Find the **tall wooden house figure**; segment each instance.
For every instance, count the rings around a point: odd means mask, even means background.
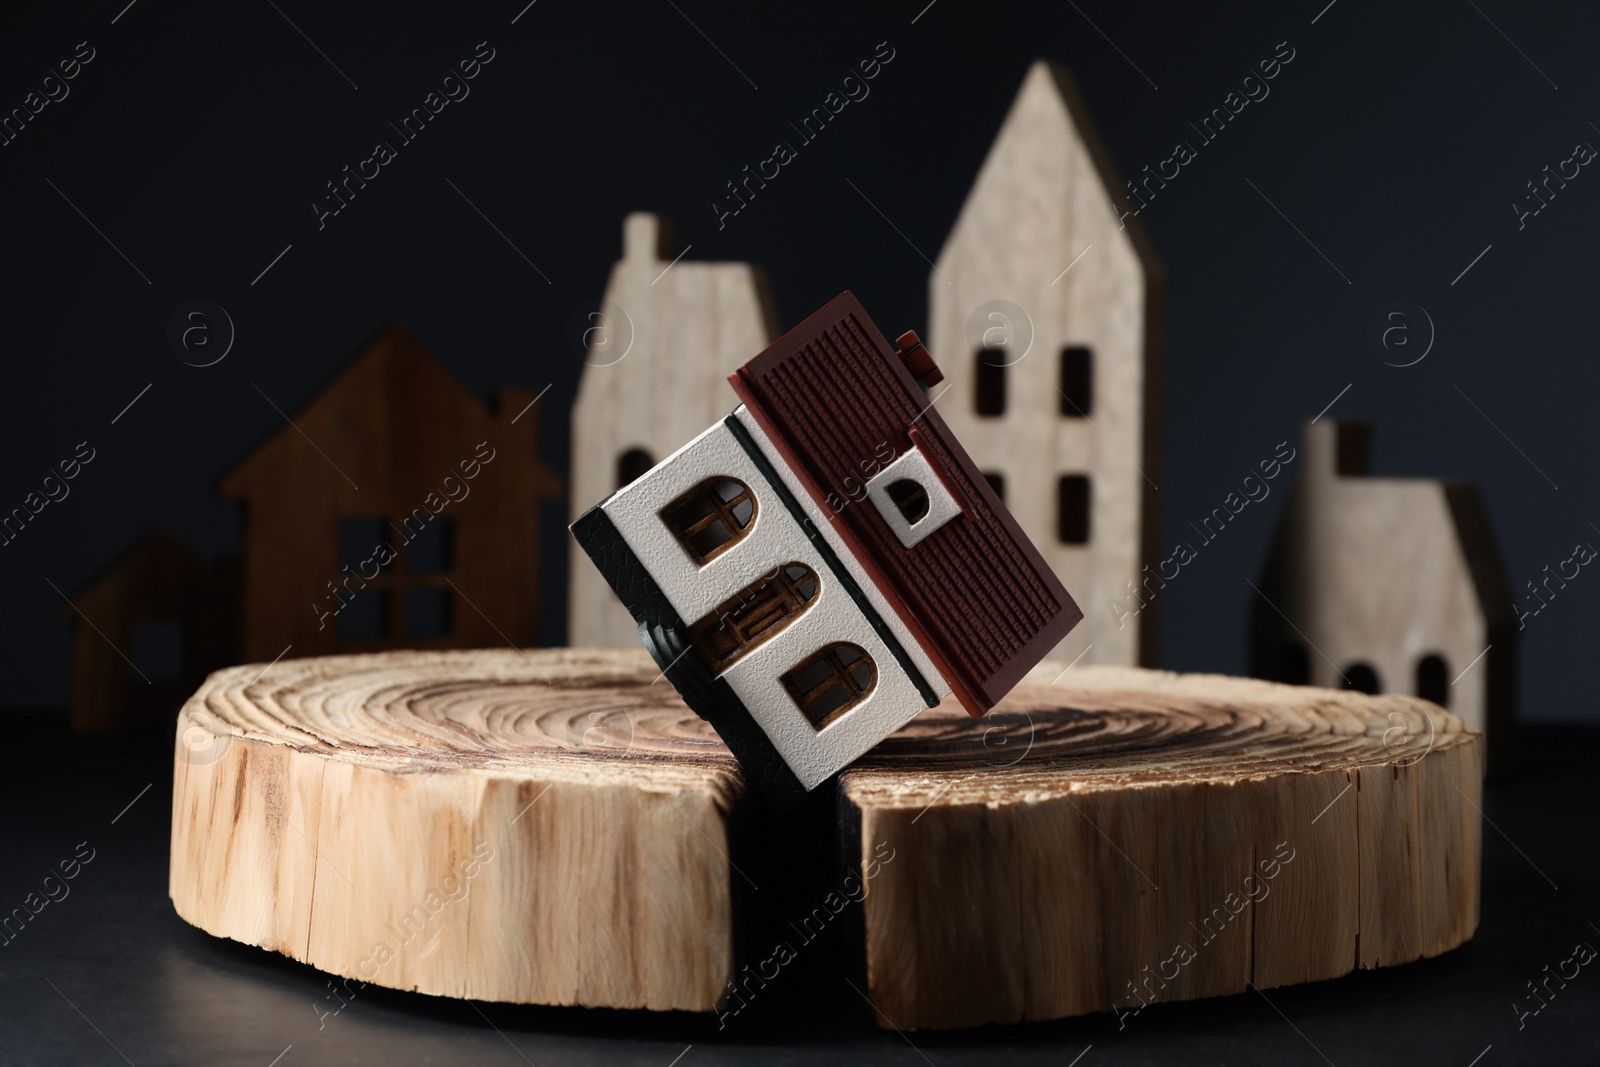
[[[647,213],[628,214],[623,224],[623,257],[613,268],[601,307],[580,324],[587,353],[572,414],[571,482],[574,512],[624,486],[723,416],[736,401],[725,379],[741,362],[770,343],[776,330],[762,275],[748,264],[674,260],[664,220]],[[574,551],[569,572],[568,643],[575,646],[632,647],[638,640],[634,624],[599,574]]]
[[[539,643],[539,502],[560,494],[562,485],[539,459],[537,393],[522,389],[499,389],[489,410],[401,328],[385,331],[219,482],[221,494],[245,501],[242,564],[242,654],[250,660],[391,648],[453,648]]]
[[[891,346],[850,293],[835,299],[742,367],[729,379],[742,404],[669,457],[586,512],[571,527],[577,540],[635,619],[636,631],[691,708],[712,723],[755,781],[782,803],[813,788],[950,691],[976,716],[989,709],[1082,618],[1077,607],[927,400],[925,387],[940,381],[939,369],[913,333]]]
[[[938,408],[1049,564],[1088,607],[1088,618],[1054,654],[1068,661],[1125,665],[1155,665],[1157,628],[1154,602],[1137,614],[1124,609],[1156,557],[1158,531],[1159,313],[1162,286],[1159,268],[1136,219],[1119,207],[1121,183],[1067,72],[1040,60],[1028,72],[930,276],[930,343],[950,370],[951,384],[939,395]]]
[[[1472,487],[1427,479],[1368,478],[1369,425],[1325,419],[1306,426],[1304,478],[1293,490],[1262,575],[1252,614],[1252,674],[1293,683],[1417,695],[1451,709],[1472,729],[1487,732],[1490,769],[1504,769],[1509,751],[1515,689],[1516,620],[1511,595],[1482,502]]]

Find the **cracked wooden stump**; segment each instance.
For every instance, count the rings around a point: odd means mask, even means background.
[[[1041,1019],[1316,980],[1441,953],[1464,942],[1477,927],[1482,739],[1426,702],[1217,677],[1045,664],[1020,687],[988,718],[974,721],[954,705],[930,710],[842,775],[810,813],[855,871],[827,871],[815,884],[847,887],[866,876],[840,971],[865,977],[880,1023],[910,1030]],[[710,1012],[736,1010],[796,909],[768,875],[741,872],[752,845],[794,831],[746,791],[736,763],[639,650],[510,650],[329,657],[234,668],[214,674],[181,711],[177,729],[170,892],[180,916],[206,931],[279,952],[350,980],[441,995],[508,1002]],[[840,896],[812,900],[829,922]]]

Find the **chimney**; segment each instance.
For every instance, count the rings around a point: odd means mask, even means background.
[[[1364,477],[1370,473],[1370,447],[1372,428],[1371,423],[1356,421],[1321,420],[1306,425],[1304,433],[1306,456],[1307,476],[1320,478],[1339,477]]]
[[[652,264],[670,259],[671,223],[654,214],[645,212],[633,212],[624,217],[623,258],[628,261]]]

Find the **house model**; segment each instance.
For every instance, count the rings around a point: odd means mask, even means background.
[[[1068,74],[1042,60],[1030,68],[929,278],[930,342],[949,370],[950,384],[938,395],[938,409],[1055,572],[1092,607],[1085,622],[1053,654],[1064,661],[1155,666],[1156,601],[1132,617],[1106,607],[1127,602],[1157,558],[1160,270],[1132,211],[1118,207],[1122,185]]]
[[[1080,620],[1081,613],[926,397],[942,375],[913,332],[891,346],[850,293],[835,299],[743,366],[729,379],[741,405],[677,451],[585,513],[571,526],[576,539],[636,621],[636,631],[692,709],[710,721],[755,781],[782,803],[814,787],[949,692],[975,717],[987,711]]]
[[[561,494],[561,483],[539,459],[537,396],[531,389],[500,389],[487,410],[402,328],[381,333],[281,426],[220,480],[220,492],[245,501],[242,557],[209,562],[171,533],[152,532],[73,595],[70,613],[81,622],[73,638],[73,730],[88,733],[166,723],[210,671],[235,662],[395,648],[449,648],[539,644],[539,504]]]
[[[1510,591],[1481,501],[1472,487],[1429,480],[1367,477],[1370,426],[1327,419],[1306,426],[1303,481],[1294,488],[1271,549],[1252,612],[1252,673],[1282,681],[1367,691],[1414,694],[1452,710],[1472,729],[1487,732],[1490,769],[1505,766],[1513,711],[1516,621]]]
[[[674,260],[664,221],[649,213],[628,214],[623,225],[623,258],[614,265],[601,306],[579,323],[586,356],[572,415],[571,482],[575,508],[618,490],[724,416],[736,402],[726,378],[745,358],[769,344],[776,333],[764,282],[751,265]],[[638,639],[634,623],[598,573],[574,553],[569,571],[568,642],[575,646],[633,647]]]
[[[290,650],[298,656],[395,648],[456,648],[538,644],[540,502],[560,494],[560,482],[539,459],[537,394],[531,390],[499,389],[489,411],[403,330],[387,329],[219,482],[221,494],[245,501],[241,587],[243,656],[248,660],[271,661]]]
[[[71,726],[77,734],[96,734],[132,727],[154,727],[169,724],[175,710],[197,689],[207,673],[238,660],[237,558],[209,562],[173,533],[154,529],[79,589],[63,609],[74,621]]]

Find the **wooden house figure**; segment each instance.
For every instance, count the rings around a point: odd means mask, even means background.
[[[736,401],[725,379],[741,362],[770,343],[776,331],[764,280],[752,265],[673,259],[665,221],[648,213],[632,213],[623,222],[623,257],[613,267],[602,304],[582,325],[587,354],[572,413],[571,471],[573,519],[582,505],[602,498],[622,487],[721,418]],[[631,647],[638,641],[634,624],[599,574],[573,551],[569,572],[568,643],[575,646]]]
[[[1367,478],[1370,425],[1322,419],[1305,427],[1303,480],[1293,489],[1264,569],[1252,610],[1251,673],[1290,683],[1417,695],[1450,709],[1472,729],[1487,732],[1489,767],[1504,768],[1513,717],[1516,625],[1512,598],[1482,503],[1473,487],[1428,479]]]
[[[572,527],[575,537],[636,621],[636,631],[692,709],[711,722],[753,779],[781,803],[812,789],[950,691],[976,716],[988,710],[1077,623],[1082,614],[928,401],[925,389],[941,375],[913,332],[891,346],[852,295],[845,292],[744,365],[730,379],[741,405],[649,471],[586,512]]]
[[[169,725],[182,703],[197,689],[207,673],[236,661],[238,653],[237,595],[238,561],[229,557],[211,564],[188,545],[166,530],[153,530],[75,592],[63,609],[74,621],[71,726],[78,735]]]
[[[403,647],[444,648],[538,644],[540,501],[561,494],[561,484],[539,458],[537,393],[523,389],[500,389],[488,410],[403,329],[391,328],[382,333],[219,482],[221,494],[245,501],[242,578],[242,641],[244,658],[267,662],[291,650],[297,656]]]
[[[1067,72],[1041,59],[1030,68],[929,278],[930,343],[949,369],[950,385],[939,395],[938,408],[1044,557],[1087,607],[1088,617],[1053,654],[1066,662],[1155,666],[1158,603],[1141,589],[1147,563],[1154,574],[1158,532],[1160,269],[1133,212],[1121,207],[1121,181]]]

